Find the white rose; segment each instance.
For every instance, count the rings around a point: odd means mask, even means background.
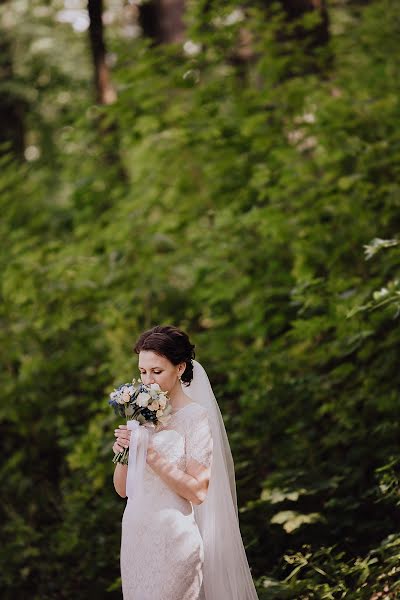
[[[125,403],[129,402],[131,398],[130,394],[128,390],[125,390],[123,393],[122,398]]]
[[[141,392],[138,396],[136,400],[137,405],[141,407],[147,407],[150,399],[150,394],[149,394],[146,392]]]
[[[164,409],[166,407],[167,401],[165,396],[161,395],[160,396],[158,401],[161,408]]]
[[[157,401],[153,401],[152,403],[148,405],[148,408],[151,410],[158,410],[159,408],[159,403]]]
[[[160,391],[160,387],[159,384],[155,383],[151,383],[153,384],[150,384],[150,389],[156,391]]]

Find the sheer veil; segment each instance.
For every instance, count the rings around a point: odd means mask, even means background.
[[[229,443],[221,413],[206,372],[199,362],[194,360],[194,375],[191,384],[183,389],[188,396],[207,410],[213,441],[213,455],[210,482],[206,498],[202,504],[194,506],[195,517],[204,545],[203,586],[205,600],[258,600],[248,563],[239,526],[235,476],[234,465]]]

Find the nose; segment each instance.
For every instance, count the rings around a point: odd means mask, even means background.
[[[149,385],[156,382],[155,381],[154,375],[142,375],[142,381],[145,385]]]

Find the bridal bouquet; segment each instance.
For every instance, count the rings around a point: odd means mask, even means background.
[[[169,421],[171,417],[171,407],[167,393],[161,390],[158,384],[155,383],[148,385],[143,384],[140,379],[137,382],[134,378],[131,383],[126,383],[121,385],[113,391],[110,395],[109,405],[113,408],[116,414],[128,420],[136,420],[142,425],[157,430],[161,426],[165,426]],[[129,449],[124,447],[124,451],[114,455],[113,462],[116,463],[128,464]]]

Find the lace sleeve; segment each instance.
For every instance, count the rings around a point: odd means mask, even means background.
[[[192,458],[207,468],[211,467],[213,446],[212,435],[206,410],[198,413],[194,415],[188,420],[186,430],[186,463]]]

